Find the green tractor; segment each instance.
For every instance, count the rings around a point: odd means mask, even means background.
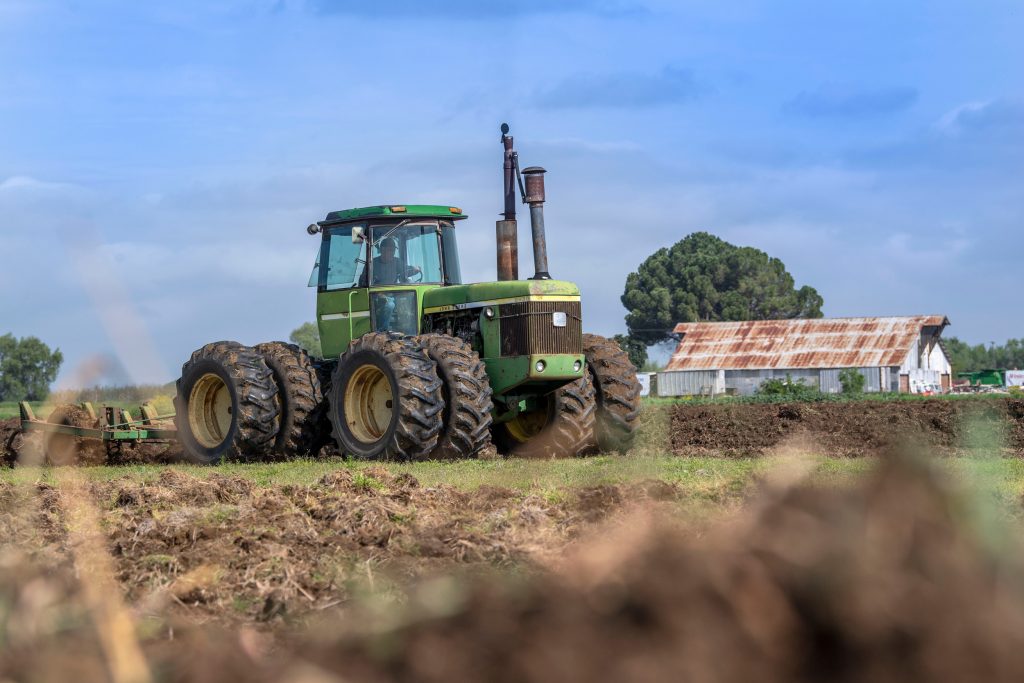
[[[322,238],[309,286],[317,288],[317,318],[324,359],[316,362],[295,345],[277,342],[248,347],[235,342],[214,342],[193,353],[177,383],[177,430],[187,456],[195,462],[213,463],[225,458],[241,459],[314,455],[332,439],[340,452],[362,459],[448,459],[474,457],[494,445],[501,454],[529,457],[579,456],[595,449],[623,451],[631,445],[639,414],[640,386],[628,357],[614,342],[582,331],[580,291],[576,285],[549,277],[543,216],[545,170],[534,167],[521,170],[507,125],[503,125],[505,213],[496,225],[498,281],[463,284],[456,241],[456,225],[466,217],[459,208],[443,205],[385,205],[331,212],[307,231]],[[515,190],[530,207],[535,276],[519,280]]]

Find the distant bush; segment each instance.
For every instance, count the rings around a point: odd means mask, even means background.
[[[794,381],[788,374],[785,379],[774,378],[765,380],[755,392],[759,396],[782,398],[786,400],[806,401],[819,400],[822,396],[819,390],[806,384],[802,379]]]
[[[866,377],[854,368],[847,368],[840,371],[839,376],[839,380],[842,387],[842,393],[848,395],[858,395],[863,393]]]

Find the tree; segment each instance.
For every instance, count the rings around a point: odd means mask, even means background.
[[[864,375],[854,368],[845,368],[839,372],[839,379],[842,389],[842,393],[846,395],[862,395],[866,380]]]
[[[635,368],[639,371],[646,365],[648,357],[647,350],[647,345],[640,340],[634,337],[620,334],[613,336],[613,341],[617,343],[622,350],[626,352]]]
[[[58,348],[53,351],[44,343],[36,337],[15,338],[12,334],[0,335],[0,401],[43,401],[49,396],[50,384],[55,380],[64,357]]]
[[[323,357],[318,328],[314,323],[308,322],[292,331],[289,337],[290,341],[296,344],[308,352],[312,356],[319,359]]]
[[[758,320],[822,317],[823,300],[816,290],[806,285],[798,289],[782,261],[752,247],[738,247],[703,231],[689,235],[671,247],[660,249],[644,261],[636,272],[629,274],[621,301],[629,312],[625,319],[630,335],[648,344],[668,341],[673,327],[677,322]]]

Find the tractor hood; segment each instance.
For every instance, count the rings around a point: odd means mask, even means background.
[[[512,302],[509,300],[577,300],[580,295],[577,285],[571,282],[552,280],[511,280],[458,285],[453,285],[429,290],[424,293],[423,302],[424,313],[430,313]]]

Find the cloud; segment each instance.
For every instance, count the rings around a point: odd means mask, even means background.
[[[959,134],[995,130],[1019,129],[1024,128],[1024,105],[1005,99],[997,99],[981,102],[971,102],[958,106],[940,118],[935,127],[940,131],[949,134]]]
[[[985,102],[971,102],[960,105],[945,114],[934,124],[893,143],[852,150],[846,154],[846,160],[854,165],[882,168],[922,168],[933,174],[944,174],[957,177],[962,186],[967,172],[977,173],[1000,182],[988,182],[972,188],[971,192],[980,193],[999,188],[1016,188],[1020,186],[1004,182],[1017,174],[1024,159],[1024,107],[1017,101],[1006,99],[996,99]]]
[[[708,88],[697,80],[690,69],[667,67],[656,75],[632,72],[624,72],[608,74],[580,74],[572,76],[553,87],[538,94],[535,98],[535,103],[542,107],[555,108],[590,108],[595,107],[618,108],[638,108],[686,103],[695,99],[707,92]]]
[[[578,13],[617,16],[645,13],[644,6],[630,0],[441,0],[429,2],[422,0],[379,0],[375,3],[364,0],[309,0],[309,5],[313,10],[323,14],[339,14],[372,17],[435,19],[453,20],[458,19],[472,20],[510,18],[529,15],[559,13]]]
[[[6,196],[52,194],[62,194],[76,192],[81,189],[71,184],[42,181],[29,176],[19,175],[8,177],[0,182],[0,196]]]
[[[784,105],[785,111],[792,114],[813,118],[864,118],[887,115],[902,111],[912,106],[918,100],[918,92],[914,87],[901,86],[862,90],[848,88],[837,86],[824,86],[812,91],[803,91]]]

